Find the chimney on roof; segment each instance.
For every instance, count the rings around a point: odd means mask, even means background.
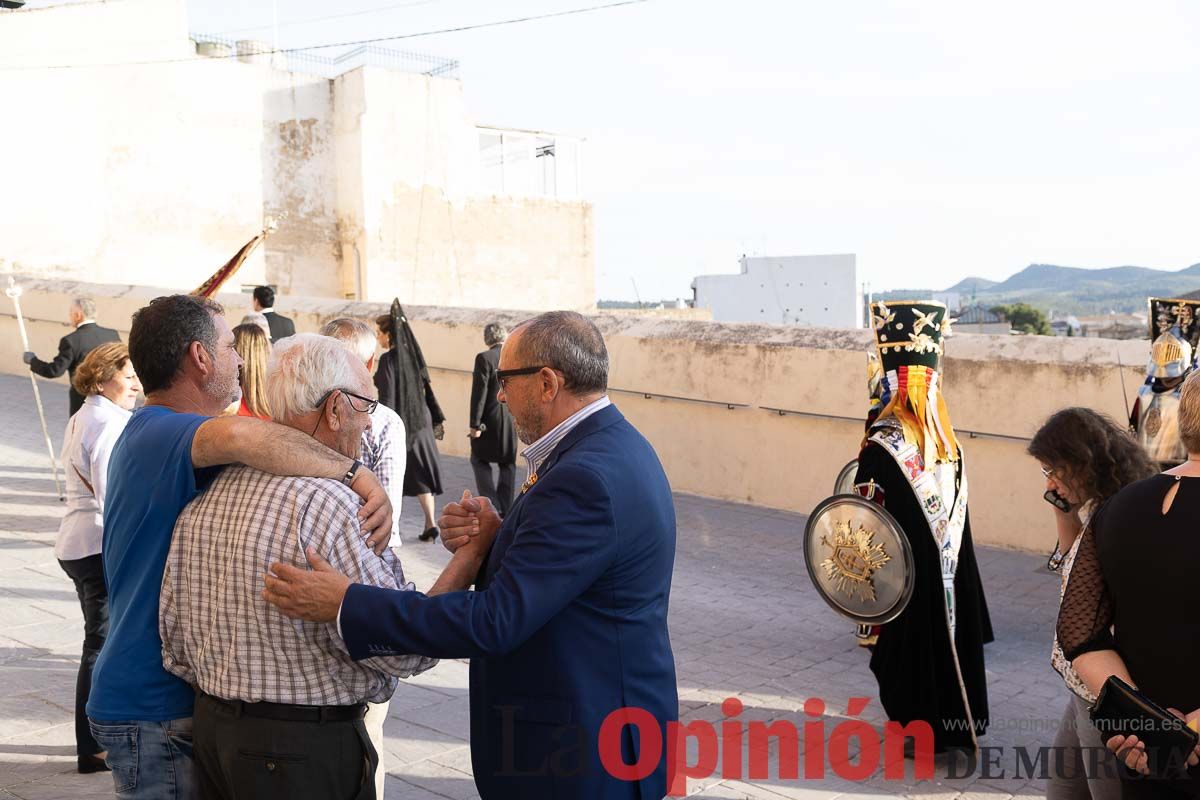
[[[227,58],[231,56],[233,52],[232,48],[227,44],[205,41],[196,43],[196,51],[198,55],[206,57],[217,58]]]
[[[271,46],[264,42],[256,40],[238,40],[236,44],[237,60],[243,63],[266,64],[270,63]]]

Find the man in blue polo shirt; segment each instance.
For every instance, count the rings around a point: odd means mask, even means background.
[[[135,413],[112,451],[104,519],[103,559],[110,604],[110,632],[95,666],[87,711],[96,741],[106,749],[117,798],[171,800],[193,797],[191,726],[193,689],[163,669],[157,614],[163,571],[177,517],[187,503],[206,488],[223,464],[238,462],[279,475],[343,478],[366,502],[359,515],[365,531],[376,531],[368,541],[379,551],[386,546],[391,530],[391,506],[372,472],[294,429],[252,418],[215,416],[237,398],[240,358],[233,347],[233,336],[218,304],[202,298],[178,295],[158,298],[134,314],[129,340],[130,357],[146,391],[147,405]]]

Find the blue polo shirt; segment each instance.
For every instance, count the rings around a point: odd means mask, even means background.
[[[176,520],[185,505],[206,488],[221,468],[194,469],[190,450],[196,430],[209,417],[176,412],[161,406],[148,406],[135,411],[113,449],[109,462],[107,495],[103,515],[103,566],[108,589],[110,631],[94,668],[87,715],[102,722],[170,720],[192,716],[193,690],[187,683],[163,670],[158,620],[160,586]]]

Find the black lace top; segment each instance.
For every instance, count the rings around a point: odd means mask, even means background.
[[[1159,704],[1189,711],[1200,707],[1200,610],[1196,603],[1196,587],[1200,565],[1200,479],[1158,475],[1127,486],[1098,510],[1089,529],[1084,533],[1060,609],[1057,627],[1058,639],[1068,660],[1087,652],[1108,649],[1119,652],[1139,688]],[[1163,499],[1177,480],[1181,485],[1167,514],[1162,514]]]

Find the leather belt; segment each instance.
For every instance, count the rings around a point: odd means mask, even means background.
[[[202,693],[203,698],[209,700],[236,715],[292,722],[342,722],[358,720],[366,716],[367,704],[325,706],[283,704],[266,702],[257,702],[251,703],[239,700],[229,700]]]

